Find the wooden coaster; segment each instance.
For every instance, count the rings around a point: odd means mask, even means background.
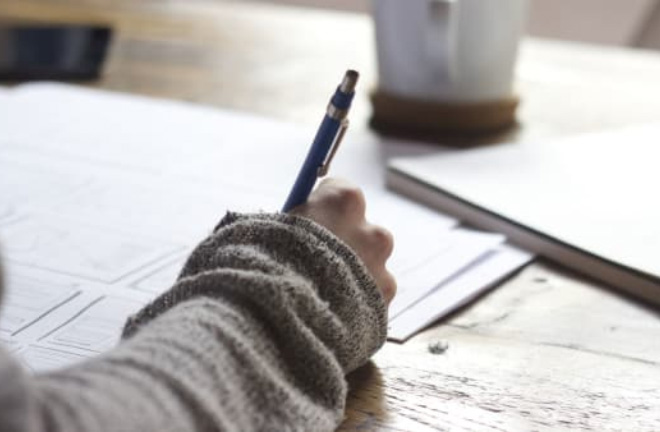
[[[451,104],[405,98],[376,91],[371,94],[371,100],[373,107],[373,113],[369,123],[372,128],[382,133],[408,137],[422,137],[426,139],[440,140],[449,135],[472,135],[492,133],[516,125],[515,111],[519,103],[519,98],[514,96],[508,99],[481,103],[461,103]]]

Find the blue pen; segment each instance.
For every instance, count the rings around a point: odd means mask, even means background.
[[[327,174],[331,162],[343,138],[348,126],[347,116],[355,93],[355,88],[359,75],[356,71],[349,69],[329,102],[326,113],[291,191],[281,211],[286,212],[306,202],[318,178]]]

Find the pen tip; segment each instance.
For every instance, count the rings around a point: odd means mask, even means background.
[[[354,70],[348,70],[345,75],[340,86],[340,90],[344,93],[353,93],[355,89],[359,76],[358,72]]]

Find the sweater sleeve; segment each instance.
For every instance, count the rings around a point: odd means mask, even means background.
[[[72,432],[131,431],[241,431],[334,430],[343,418],[347,387],[344,375],[363,364],[384,342],[386,335],[386,311],[382,295],[358,257],[332,233],[308,219],[287,215],[242,215],[229,213],[214,231],[190,256],[174,287],[133,316],[125,326],[123,342],[106,354],[63,370],[34,377],[25,374],[0,351],[0,429],[21,432],[63,431]]]

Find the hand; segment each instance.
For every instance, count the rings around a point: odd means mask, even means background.
[[[396,282],[394,278],[387,270],[385,266],[386,262],[393,250],[393,237],[385,228],[368,223],[365,218],[366,203],[362,191],[348,182],[343,180],[329,178],[322,181],[318,187],[314,190],[305,204],[292,209],[290,213],[311,219],[330,230],[353,249],[362,260],[380,288],[388,305],[396,293]]]

